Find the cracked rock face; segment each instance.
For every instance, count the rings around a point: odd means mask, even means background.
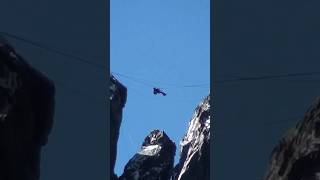
[[[189,124],[187,132],[180,143],[180,159],[178,164],[175,168],[174,174],[172,178],[174,180],[209,180],[210,178],[210,94],[200,103],[196,109],[194,114]]]
[[[38,180],[40,175],[40,161],[41,147],[47,143],[47,139],[53,125],[54,107],[54,98],[55,90],[53,82],[46,77],[41,73],[32,67],[20,56],[14,50],[5,40],[0,38],[0,180]]]
[[[122,119],[122,112],[126,102],[127,95],[127,91],[126,87],[119,82],[115,77],[111,75],[110,82],[110,88],[109,86],[110,94],[110,98],[109,96],[110,102],[110,126],[112,127],[110,130],[110,143],[111,147],[110,156],[110,167],[111,167],[110,171],[112,175],[111,176],[111,180],[116,179],[118,178],[114,172],[114,168],[116,160],[117,152],[117,144],[119,136],[121,123]]]
[[[175,144],[171,141],[164,131],[154,130],[146,137],[143,143],[139,152],[134,155],[126,165],[123,174],[120,178],[122,180],[169,180],[173,169],[175,152],[176,148]]]
[[[303,120],[298,123],[294,128],[290,130],[284,138],[282,138],[277,147],[273,151],[271,155],[271,159],[269,165],[266,175],[265,180],[320,180],[320,98],[318,98],[312,105],[307,112]]]

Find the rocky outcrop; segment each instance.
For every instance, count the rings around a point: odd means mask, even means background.
[[[122,116],[122,110],[126,102],[126,97],[127,89],[111,75],[110,95],[111,105],[111,164],[112,180],[185,180],[208,180],[210,177],[210,95],[205,98],[197,107],[189,125],[187,132],[180,143],[181,149],[180,160],[176,167],[174,167],[174,159],[176,148],[175,144],[169,138],[164,131],[156,130],[152,131],[145,139],[139,152],[134,155],[125,166],[123,174],[118,178],[116,174],[114,174],[114,167],[116,158],[117,144]]]
[[[132,157],[125,167],[123,175],[120,178],[120,180],[169,180],[172,173],[174,163],[174,159],[176,147],[175,145],[163,131],[154,130],[146,137],[139,152]]]
[[[110,164],[111,180],[113,180],[117,179],[117,175],[114,172],[114,168],[116,160],[117,150],[117,144],[119,136],[120,131],[120,127],[122,119],[122,111],[126,103],[127,91],[126,87],[119,82],[115,77],[111,75],[110,82],[110,128],[110,147],[111,145],[110,152]]]
[[[38,180],[40,175],[40,161],[41,147],[47,143],[47,139],[53,125],[54,107],[54,95],[55,91],[53,82],[46,77],[41,73],[32,67],[20,56],[14,50],[3,38],[0,38],[0,180]]]
[[[294,128],[290,130],[284,138],[282,138],[278,145],[271,154],[271,158],[268,169],[266,175],[264,179],[267,180],[320,180],[320,98],[318,98],[309,109],[306,114],[303,120],[298,123]]]
[[[180,143],[180,158],[179,162],[175,168],[174,174],[172,178],[174,180],[210,180],[210,94],[200,103],[196,109],[194,114],[189,124],[187,132]]]

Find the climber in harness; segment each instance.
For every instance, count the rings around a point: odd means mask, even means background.
[[[165,93],[158,88],[153,88],[153,92],[155,95],[158,94],[163,94],[161,95],[166,96],[166,93]]]

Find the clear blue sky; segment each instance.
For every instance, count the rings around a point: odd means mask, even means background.
[[[116,166],[115,170],[118,175],[122,174],[124,166],[129,160],[139,149],[145,137],[154,129],[159,129],[164,130],[177,145],[177,152],[176,161],[178,160],[179,150],[179,142],[186,131],[190,119],[196,106],[209,92],[209,86],[193,88],[184,88],[179,86],[207,83],[211,83],[209,75],[210,71],[210,23],[210,0],[177,0],[173,1],[167,0],[138,0],[134,1],[124,0],[111,0],[111,71],[140,79],[148,83],[162,88],[168,95],[165,97],[153,95],[152,87],[145,84],[136,82],[122,76],[116,76],[128,89],[128,97],[124,112],[118,145],[118,152]]]

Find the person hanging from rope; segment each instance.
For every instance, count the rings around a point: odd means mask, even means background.
[[[166,96],[166,93],[165,93],[158,88],[153,88],[153,92],[155,95],[158,94],[163,94],[161,95]]]

